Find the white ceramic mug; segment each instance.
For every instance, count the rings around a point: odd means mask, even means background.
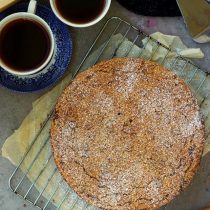
[[[102,12],[93,20],[86,23],[75,23],[65,19],[60,13],[57,8],[55,2],[55,0],[50,0],[51,7],[53,11],[60,20],[66,24],[70,26],[81,28],[88,27],[93,25],[99,22],[107,13],[109,9],[111,4],[111,0],[107,0],[105,1],[105,5]]]
[[[26,19],[32,20],[38,23],[43,26],[43,27],[46,31],[47,32],[50,39],[50,50],[48,56],[42,64],[36,68],[35,69],[31,69],[27,71],[19,71],[8,66],[4,63],[1,57],[0,58],[0,65],[2,68],[10,73],[17,75],[30,75],[38,72],[44,68],[50,61],[52,57],[54,51],[55,43],[54,39],[53,34],[48,24],[43,19],[36,15],[37,1],[35,0],[31,0],[28,7],[28,11],[26,12],[20,12],[10,15],[3,19],[0,23],[0,33],[5,26],[15,20]]]

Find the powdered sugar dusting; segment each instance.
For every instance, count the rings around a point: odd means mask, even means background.
[[[69,127],[72,129],[74,129],[76,127],[76,123],[72,121],[68,122]]]
[[[189,109],[189,104],[192,103],[191,93],[189,93],[183,97],[183,86],[179,86],[176,91],[167,87],[171,86],[171,87],[178,85],[177,80],[174,86],[173,80],[167,83],[161,82],[163,83],[159,86],[151,89],[147,91],[146,90],[140,91],[140,99],[138,105],[138,115],[142,117],[138,118],[140,122],[144,122],[146,118],[151,124],[151,130],[153,130],[154,134],[157,144],[162,148],[169,148],[176,142],[180,142],[180,146],[184,145],[186,139],[192,136],[198,129],[202,128],[202,124],[200,114],[196,106],[194,111]]]
[[[161,192],[160,194],[160,189],[162,186],[161,182],[158,180],[153,180],[146,188],[146,193],[151,199],[152,197],[152,201],[153,203],[157,202],[157,201],[162,199]]]
[[[118,202],[119,202],[121,198],[120,195],[129,193],[132,189],[133,184],[137,182],[139,179],[143,179],[143,174],[144,172],[142,167],[140,163],[135,163],[130,166],[125,170],[115,174],[114,174],[110,172],[109,173],[108,166],[103,165],[101,168],[100,182],[99,185],[104,187],[100,189],[105,192],[107,195],[111,197],[112,201],[116,206]]]
[[[121,72],[122,71],[123,71],[126,78],[124,78],[120,75],[115,77],[115,79],[119,81],[119,85],[117,87],[117,91],[124,94],[125,97],[128,97],[129,95],[133,90],[135,86],[138,79],[137,66],[135,62],[130,62],[122,66]]]
[[[106,93],[100,92],[100,93],[96,95],[94,100],[96,105],[95,106],[100,109],[101,112],[106,112],[112,109],[113,107],[113,99],[108,95]]]
[[[125,73],[129,72],[133,72],[136,71],[137,64],[135,63],[137,62],[133,62],[131,61],[126,63],[125,63],[120,70],[123,72],[127,72]]]
[[[183,137],[187,137],[193,135],[197,129],[198,129],[202,128],[201,117],[199,112],[197,111],[192,117],[191,121],[189,122],[184,122],[182,126],[181,125],[181,130]]]
[[[55,157],[59,169],[74,189],[84,198],[93,205],[107,209],[125,210],[130,209],[152,209],[165,204],[175,197],[182,187],[184,188],[189,183],[201,156],[204,137],[198,106],[192,95],[183,82],[173,74],[153,63],[136,59],[116,59],[111,61],[106,61],[79,75],[74,82],[68,87],[56,106],[56,114],[52,128],[52,143]]]

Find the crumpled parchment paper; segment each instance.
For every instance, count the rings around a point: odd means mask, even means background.
[[[30,146],[32,146],[26,157],[20,166],[21,170],[26,173],[29,180],[33,183],[32,187],[35,187],[46,198],[50,198],[54,205],[58,206],[62,203],[61,209],[63,210],[72,208],[75,209],[83,209],[84,206],[90,209],[96,209],[96,208],[88,205],[77,196],[67,185],[63,180],[56,168],[52,156],[49,138],[50,125],[50,121],[47,122],[45,127],[40,133],[39,138],[34,142],[35,138],[39,132],[46,119],[51,113],[58,98],[67,84],[71,81],[72,77],[70,74],[64,79],[54,88],[33,103],[33,109],[26,117],[19,128],[9,137],[7,139],[2,149],[2,156],[10,160],[17,167]],[[177,57],[177,53],[182,56],[188,58],[201,58],[204,56],[200,49],[192,49],[188,48],[184,45],[179,37],[166,35],[165,35],[158,32],[151,35],[152,37],[173,50],[173,52],[168,52],[164,47],[158,47],[156,42],[146,37],[143,41],[144,48],[140,48],[119,34],[113,36],[98,60],[110,59],[114,54],[117,57],[127,56],[128,57],[139,57],[139,56],[150,59],[163,64],[183,78],[189,85],[201,105],[201,112],[203,113],[205,121],[206,137],[206,141],[204,153],[203,155],[210,151],[210,136],[206,135],[210,132],[210,97],[204,100],[204,98],[210,93],[210,77],[205,74],[200,70]],[[88,57],[83,65],[82,70],[83,70],[93,65],[97,56],[106,43],[102,45]],[[62,202],[65,195],[66,199]],[[186,67],[182,70],[183,65]]]

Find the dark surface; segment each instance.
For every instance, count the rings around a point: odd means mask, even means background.
[[[167,16],[179,16],[181,15],[180,11],[176,2],[176,0],[118,0],[123,6],[132,11],[138,14],[149,16],[162,16],[160,17]]]
[[[195,62],[207,71],[209,71],[210,57],[210,50],[209,43],[205,44],[198,44],[193,42],[189,34],[181,17],[169,18],[154,18],[137,15],[125,9],[115,0],[113,0],[110,10],[106,17],[99,23],[91,27],[82,29],[69,28],[71,32],[74,46],[73,57],[68,69],[67,72],[74,71],[76,67],[81,61],[84,55],[99,32],[101,28],[108,19],[113,16],[118,16],[124,19],[147,32],[148,33],[159,31],[167,34],[180,36],[185,44],[190,47],[200,47],[205,54],[205,57],[199,61]],[[1,148],[6,138],[12,134],[20,125],[25,116],[30,112],[33,102],[47,91],[37,93],[23,94],[15,93],[0,86],[0,148]],[[202,161],[201,166],[192,183],[185,191],[169,204],[166,210],[199,210],[210,204],[210,179],[208,179],[208,174],[210,174],[210,153],[204,157]],[[0,210],[37,210],[37,208],[28,203],[10,191],[8,184],[8,180],[14,168],[9,161],[1,157],[0,158]],[[46,0],[41,1],[47,3],[49,2]]]

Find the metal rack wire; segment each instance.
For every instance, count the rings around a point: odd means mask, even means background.
[[[49,142],[50,138],[48,135],[45,139],[39,140],[39,137],[46,128],[51,118],[51,114],[45,121],[36,136],[33,140],[31,145],[19,164],[14,171],[9,180],[9,185],[12,191],[19,195],[29,202],[43,210],[52,209],[56,209],[58,210],[62,208],[66,202],[70,203],[69,210],[77,209],[97,209],[89,205],[80,199],[65,182],[60,175],[54,163]],[[123,56],[127,57],[135,45],[142,49],[137,57],[143,57],[152,60],[158,50],[164,51],[165,56],[160,60],[158,62],[165,66],[165,62],[169,57],[171,50],[154,39],[125,21],[117,17],[110,18],[102,29],[85,56],[78,68],[72,73],[74,78],[77,74],[77,73],[84,69],[88,58],[96,49],[100,49],[92,62],[92,65],[103,59],[103,53],[107,48],[112,38],[117,34],[122,34],[122,35],[116,46],[115,51],[110,54],[109,58],[116,57],[117,55],[117,51],[122,45],[125,39],[129,40],[131,44],[126,50]],[[170,65],[166,67],[176,72],[179,76],[183,77],[188,85],[192,83],[196,82],[197,86],[194,90],[194,95],[200,94],[200,106],[204,103],[205,99],[209,97],[210,93],[210,89],[205,89],[205,83],[208,82],[209,77],[208,73],[203,73],[203,79],[202,77],[198,83],[197,72],[202,72],[201,69],[189,61],[178,55],[171,61]],[[29,181],[28,176],[39,158],[40,158],[44,150],[49,150],[40,170],[36,174],[33,181]],[[36,188],[37,184],[51,166],[54,166],[50,170],[52,173],[48,175],[46,182],[39,191]],[[149,57],[144,55],[144,50],[149,43],[153,42],[153,50]],[[56,205],[53,204],[56,193],[60,190],[61,186],[63,190],[62,197]],[[40,149],[33,154],[30,164],[26,164],[28,157],[32,155],[31,153],[38,143]],[[49,190],[48,187],[55,177],[54,185]],[[25,163],[27,166],[24,174],[21,169]],[[45,192],[48,188],[48,190],[48,197],[46,199]],[[205,114],[206,119],[209,116],[210,112]],[[190,71],[190,74],[186,74],[185,70]],[[142,40],[146,40],[144,44],[142,44]],[[208,137],[210,133],[208,133],[206,137]],[[168,207],[164,207],[165,210]],[[71,202],[69,202],[70,198]]]

